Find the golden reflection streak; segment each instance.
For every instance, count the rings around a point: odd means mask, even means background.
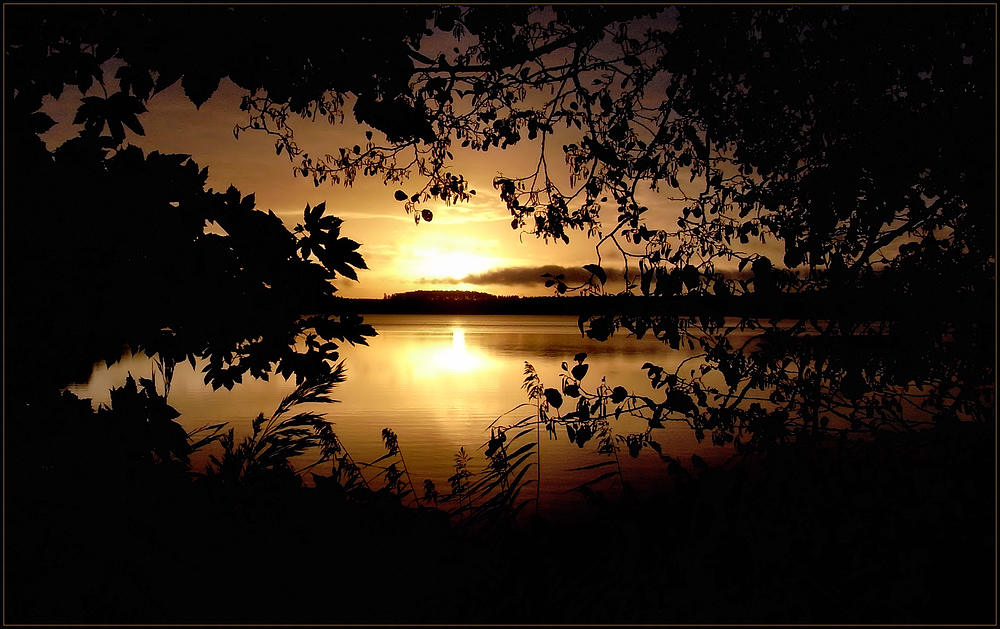
[[[460,328],[453,328],[452,333],[452,344],[436,351],[431,356],[431,363],[439,370],[460,373],[465,373],[483,368],[488,362],[484,356],[477,352],[467,349],[465,342],[465,331]]]

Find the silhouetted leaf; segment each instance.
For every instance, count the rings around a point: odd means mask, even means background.
[[[611,478],[617,475],[617,472],[607,472],[596,478],[581,484],[571,489],[566,491],[566,493],[570,493],[600,482],[609,478]]]
[[[218,88],[220,83],[221,77],[209,72],[204,72],[192,71],[185,74],[182,78],[182,86],[185,94],[191,101],[198,108],[207,101]]]
[[[588,264],[583,267],[584,269],[593,274],[598,278],[602,285],[606,283],[607,279],[607,275],[605,271],[601,266],[594,264]]]
[[[612,465],[616,465],[616,461],[612,460],[608,460],[599,463],[587,465],[581,467],[571,468],[567,471],[585,471],[598,468]]]
[[[684,268],[681,275],[684,285],[690,290],[697,288],[700,282],[700,274],[697,268],[691,265],[684,266]]]
[[[558,409],[562,403],[562,397],[558,390],[551,388],[547,388],[544,392],[545,397],[547,402],[552,406]]]
[[[39,135],[44,133],[57,123],[47,114],[40,112],[36,112],[30,116],[29,120],[31,121],[31,131]]]

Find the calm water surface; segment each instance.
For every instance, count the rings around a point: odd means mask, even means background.
[[[589,371],[583,382],[585,390],[594,391],[603,377],[611,387],[622,385],[632,392],[662,400],[662,391],[653,394],[641,365],[648,361],[671,370],[694,352],[673,350],[651,337],[640,340],[620,336],[601,343],[581,336],[575,317],[551,316],[502,316],[380,315],[364,317],[379,333],[367,347],[342,347],[348,379],[332,393],[339,403],[315,407],[334,423],[338,436],[356,461],[373,461],[385,452],[380,438],[383,427],[394,430],[414,482],[422,492],[423,479],[432,479],[443,494],[451,491],[447,480],[454,472],[454,456],[462,446],[472,455],[471,470],[480,471],[485,461],[483,444],[489,437],[489,425],[499,418],[498,425],[508,425],[534,413],[529,405],[505,414],[528,401],[522,386],[526,361],[535,367],[546,387],[560,388],[561,362],[572,364],[575,353],[586,352]],[[294,383],[277,377],[268,382],[249,380],[231,390],[211,391],[199,370],[186,363],[177,366],[167,401],[182,414],[178,421],[188,429],[224,421],[236,430],[238,440],[250,431],[251,420],[262,412],[269,417],[283,397],[294,389]],[[569,469],[602,461],[593,439],[582,448],[570,442],[562,427],[554,440],[542,433],[540,452],[542,511],[583,505],[580,494],[566,491],[606,470],[571,473]],[[148,378],[153,369],[150,361],[139,354],[109,368],[99,364],[88,384],[71,388],[78,396],[91,398],[95,404],[109,401],[108,389],[123,384],[127,373]],[[730,452],[696,440],[687,424],[669,423],[653,432],[664,453],[689,464],[693,452],[712,462],[727,459]],[[651,491],[666,478],[666,465],[648,448],[634,459],[623,446],[620,454],[625,478],[639,490]],[[619,434],[643,431],[646,422],[624,415],[612,423]],[[561,411],[573,411],[571,399],[566,400]],[[602,488],[612,495],[617,489],[606,482]]]

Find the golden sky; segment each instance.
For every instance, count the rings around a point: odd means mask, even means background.
[[[126,141],[147,151],[188,154],[202,167],[208,167],[208,186],[220,192],[233,185],[245,195],[254,193],[258,209],[274,211],[290,229],[302,220],[303,208],[325,202],[328,212],[345,219],[341,234],[362,244],[360,251],[370,269],[359,271],[359,283],[343,278],[335,283],[342,296],[379,298],[386,294],[415,290],[477,290],[500,295],[547,295],[540,273],[563,271],[540,267],[553,266],[577,269],[596,260],[597,238],[588,240],[582,232],[570,232],[570,244],[545,242],[510,228],[510,216],[491,184],[496,175],[523,176],[533,171],[539,155],[538,142],[524,142],[516,147],[482,153],[455,148],[454,173],[463,175],[478,193],[471,202],[448,206],[439,201],[420,206],[433,211],[433,221],[416,224],[393,195],[395,189],[417,190],[423,182],[384,185],[380,179],[360,177],[352,187],[327,183],[315,187],[311,178],[293,177],[292,164],[284,153],[276,156],[273,139],[261,132],[242,132],[237,140],[232,130],[247,119],[238,106],[244,92],[225,79],[216,93],[199,110],[184,96],[179,82],[148,101],[148,112],[139,118],[147,134],[139,137],[129,131]],[[299,146],[313,155],[336,153],[339,147],[365,143],[364,129],[355,124],[348,102],[344,124],[298,120],[292,123]],[[51,149],[80,130],[67,122],[72,120],[81,95],[76,89],[68,86],[60,100],[47,102],[45,110],[59,123],[43,136]],[[674,228],[679,205],[657,194],[644,199],[657,226]],[[547,140],[548,164],[553,173],[564,165],[561,146],[579,138],[561,138],[558,132]],[[610,244],[601,249],[610,278],[621,278],[621,258]],[[617,292],[621,283],[608,287]]]

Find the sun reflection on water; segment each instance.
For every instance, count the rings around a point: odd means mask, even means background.
[[[456,373],[466,373],[483,368],[487,362],[486,358],[482,353],[468,348],[465,341],[465,330],[455,327],[452,331],[452,344],[436,350],[431,355],[431,364],[438,370]]]

